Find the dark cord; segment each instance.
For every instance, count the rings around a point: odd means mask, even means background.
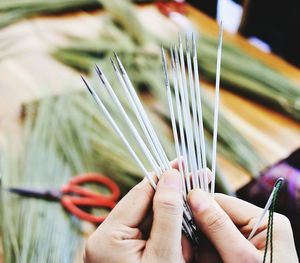
[[[278,195],[278,193],[282,185],[283,181],[283,179],[281,178],[277,180],[274,187],[274,192],[272,200],[272,203],[269,212],[268,222],[267,235],[265,249],[264,253],[263,262],[264,263],[266,262],[268,247],[270,243],[270,263],[272,263],[273,259],[273,226],[274,212]]]

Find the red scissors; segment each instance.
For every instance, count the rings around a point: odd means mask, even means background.
[[[49,190],[37,190],[29,188],[9,188],[9,191],[22,196],[41,198],[51,201],[60,201],[64,208],[80,219],[94,223],[102,223],[107,216],[97,216],[82,209],[79,207],[85,207],[89,208],[98,207],[104,207],[110,209],[114,208],[120,195],[120,190],[116,183],[104,175],[96,173],[85,173],[71,179],[68,184],[63,186],[59,189]],[[93,191],[82,186],[81,185],[87,183],[91,183],[104,186],[110,190],[111,194],[103,194]]]
[[[158,0],[157,2],[156,0],[156,5],[160,12],[164,15],[168,17],[170,16],[170,13],[175,12],[182,14],[185,14],[186,12],[186,5],[185,0],[172,0],[174,1],[168,0]]]

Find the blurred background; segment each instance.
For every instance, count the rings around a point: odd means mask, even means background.
[[[213,122],[213,106],[218,26],[221,20],[224,26],[224,41],[221,71],[220,112],[219,123],[217,185],[218,191],[237,196],[261,206],[265,204],[276,179],[281,176],[285,177],[286,183],[280,194],[277,210],[287,215],[292,223],[299,254],[300,227],[299,223],[300,211],[300,93],[300,39],[298,35],[300,2],[295,0],[241,0],[155,1],[103,0],[0,0],[0,137],[1,215],[1,245],[0,262],[81,262],[84,240],[98,225],[77,218],[58,202],[22,197],[8,191],[8,187],[32,187],[38,189],[58,188],[77,175],[88,172],[101,173],[113,180],[124,194],[144,176],[96,107],[85,88],[80,76],[84,76],[96,86],[100,83],[94,72],[95,63],[100,64],[124,104],[128,103],[117,85],[110,62],[114,50],[121,59],[138,93],[170,159],[175,158],[175,154],[160,55],[160,46],[167,48],[178,42],[178,31],[182,34],[194,32],[196,36],[200,79],[202,92],[205,133],[207,149],[211,149]],[[102,97],[110,109],[115,109],[108,97]],[[139,157],[145,162],[145,158],[129,138]],[[95,209],[94,213],[106,214],[106,209]],[[122,124],[122,119],[115,113],[114,118]],[[210,164],[210,150],[207,159]]]

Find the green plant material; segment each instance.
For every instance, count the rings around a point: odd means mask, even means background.
[[[112,1],[106,0],[53,0],[49,1],[41,0],[2,0],[0,3],[0,28],[8,26],[23,19],[37,16],[46,15],[51,15],[56,14],[73,12],[83,10],[92,10],[100,8],[104,5],[106,9],[112,12],[112,13],[120,23],[124,24],[126,28],[130,29],[133,33],[133,38],[138,42],[145,41],[144,37],[139,34],[140,25],[137,23],[131,24],[127,18],[127,14],[129,15],[132,13],[131,6],[127,4],[128,0],[117,1],[113,0]],[[139,0],[134,1],[139,3]]]
[[[225,42],[223,47],[222,66],[222,82],[226,87],[239,94],[244,95],[271,107],[284,113],[288,116],[298,121],[300,120],[300,87],[295,83],[272,68],[263,63],[259,60],[248,55],[243,50],[236,46]],[[132,6],[128,4],[128,1],[108,0],[54,0],[50,1],[32,0],[2,0],[0,3],[0,28],[6,26],[23,18],[44,14],[49,14],[74,11],[84,8],[88,9],[93,8],[98,8],[100,4],[104,6],[114,19],[137,44],[144,45],[152,39],[142,27],[137,18],[134,14]],[[214,82],[215,74],[216,48],[217,44],[216,39],[201,35],[198,47],[200,51],[199,62],[202,77]],[[88,59],[81,57],[81,63],[75,63],[73,61],[75,54],[69,54],[68,50],[63,51],[61,49],[56,56],[70,65],[78,69],[83,71],[89,68]],[[156,41],[164,43],[165,41],[159,36],[152,36]],[[170,36],[170,42],[174,42],[174,36]],[[112,49],[112,47],[105,46]]]
[[[125,193],[142,178],[142,174],[121,143],[101,115],[87,92],[77,92],[41,100],[25,106],[25,132],[24,145],[19,149],[14,148],[12,144],[3,149],[1,163],[2,192],[1,205],[1,214],[2,222],[1,229],[3,240],[5,262],[73,262],[75,252],[82,243],[80,222],[63,209],[60,203],[28,198],[21,198],[4,190],[11,186],[18,186],[33,187],[45,189],[58,187],[67,182],[70,177],[88,171],[102,172],[118,183],[118,184]],[[170,145],[168,138],[163,138],[169,129],[158,119],[157,123],[162,140]],[[110,108],[111,101],[108,97],[102,96]],[[141,160],[145,162],[143,154],[137,151]],[[115,118],[122,124],[122,120],[116,114]]]
[[[114,21],[121,25],[122,27],[133,40],[135,42],[140,45],[146,44],[149,39],[148,36],[147,32],[143,31],[144,30],[139,20],[136,15],[131,15],[135,13],[134,12],[133,6],[131,5],[129,0],[101,0],[101,4],[102,3],[104,7],[114,19]],[[143,32],[142,34],[140,33]]]
[[[221,80],[223,85],[232,91],[261,103],[285,114],[296,121],[300,121],[300,86],[295,83],[282,74],[258,59],[250,56],[240,48],[232,44],[225,42],[223,46],[222,57]],[[128,43],[128,39],[119,33],[112,38],[116,41],[111,43],[112,37],[108,38],[104,35],[100,36],[99,39],[89,43],[82,41],[68,48],[58,50],[55,55],[62,61],[80,70],[88,71],[89,67],[88,62],[89,58],[85,55],[91,55],[91,61],[93,57],[99,58],[99,54],[92,53],[95,50],[102,52],[113,50],[119,50],[132,51],[132,45],[129,49]],[[217,39],[201,34],[198,43],[200,76],[212,82],[215,82],[217,46]],[[128,16],[127,12],[122,13],[122,9],[116,8],[117,4],[109,6],[109,10],[117,21],[121,23],[123,29],[128,35],[135,36],[137,31],[136,28],[129,28],[127,24],[134,25],[140,25],[134,15]],[[165,41],[166,37],[154,36],[150,37],[147,32],[139,27],[140,37],[148,40],[148,44],[152,42],[159,44],[164,43],[168,45]],[[111,22],[106,28],[113,29],[113,32],[117,32],[116,27]],[[175,42],[176,37],[170,34],[168,43]],[[143,45],[138,45],[136,48],[146,49]],[[79,52],[83,56],[75,58]],[[126,19],[119,19],[119,17],[126,17]],[[145,41],[140,41],[141,44],[145,43]],[[147,49],[143,51],[147,54]],[[124,39],[124,48],[122,45]]]
[[[248,97],[260,102],[264,105],[268,105],[274,109],[283,113],[297,121],[300,121],[300,86],[290,80],[279,72],[255,58],[250,56],[239,48],[231,44],[225,42],[223,48],[221,70],[221,81],[225,87],[237,93]],[[200,74],[205,78],[211,81],[215,81],[215,76],[216,70],[215,65],[217,49],[217,39],[204,36],[202,36],[198,43],[199,58]]]
[[[0,3],[0,28],[2,28],[25,18],[41,15],[76,11],[84,9],[92,9],[100,7],[100,0],[53,0],[49,1],[39,0],[2,0]]]
[[[151,93],[154,97],[157,103],[161,105],[158,109],[163,116],[169,118],[165,87],[164,86],[159,46],[152,45],[156,48],[150,49],[144,46],[138,45],[131,40],[130,42],[126,33],[121,33],[117,26],[112,23],[106,26],[108,32],[117,32],[115,39],[111,33],[108,38],[104,31],[97,39],[92,41],[84,40],[76,40],[73,45],[57,50],[54,55],[61,61],[71,66],[75,64],[77,69],[83,68],[84,72],[90,72],[94,64],[99,62],[101,66],[106,65],[112,55],[112,48],[116,51],[123,62],[126,69],[137,90],[141,93]],[[260,171],[264,166],[264,162],[257,154],[247,141],[229,122],[222,113],[220,114],[219,123],[219,150],[227,157],[248,171],[252,175],[258,175]],[[211,135],[213,128],[213,106],[208,95],[203,93],[203,108],[205,126]],[[105,71],[107,74],[112,71],[111,67]],[[65,54],[68,54],[68,59],[66,60]],[[113,87],[118,86],[117,82]],[[110,80],[114,79],[113,75]]]
[[[69,179],[72,174],[72,170],[70,166],[63,161],[51,141],[48,142],[44,139],[48,131],[47,122],[49,118],[48,105],[44,105],[36,116],[35,123],[33,126],[32,118],[27,118],[26,123],[26,132],[24,144],[21,148],[16,148],[12,143],[3,149],[1,157],[1,216],[2,220],[1,228],[4,251],[4,262],[71,262],[78,248],[82,243],[80,232],[80,225],[78,220],[69,216],[59,203],[47,202],[41,200],[26,198],[22,198],[8,192],[6,189],[11,186],[19,186],[43,188],[59,187]]]
[[[1,167],[2,187],[1,209],[2,225],[2,235],[4,242],[4,252],[5,262],[73,262],[75,252],[82,243],[80,231],[82,226],[79,221],[63,209],[60,204],[36,199],[21,198],[4,190],[11,186],[22,186],[42,188],[58,187],[67,182],[70,177],[86,171],[95,171],[104,173],[118,183],[124,193],[139,181],[143,175],[121,142],[112,131],[110,127],[102,117],[92,99],[87,92],[74,92],[68,94],[35,102],[25,106],[25,118],[26,128],[24,144],[20,150],[11,146],[2,151]],[[170,159],[174,158],[174,146],[170,138],[169,127],[150,109],[146,107],[148,113],[164,147],[167,151]],[[128,139],[142,161],[146,163],[144,155],[137,149],[137,145],[124,123],[122,118],[115,113],[114,117],[124,131],[128,135]],[[120,90],[116,89],[117,93],[130,117],[135,120],[131,111]],[[232,193],[225,180],[221,180],[220,185],[223,192]],[[110,99],[104,94],[100,95],[110,109],[114,108]]]

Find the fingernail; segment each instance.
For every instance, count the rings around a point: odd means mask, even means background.
[[[189,193],[188,200],[189,205],[193,212],[198,212],[196,213],[202,212],[209,208],[211,202],[210,199],[209,195],[203,191],[199,189],[194,189]]]
[[[173,170],[168,171],[164,174],[162,179],[164,186],[166,186],[175,189],[179,191],[181,191],[181,180],[179,172],[177,170],[173,169]]]

